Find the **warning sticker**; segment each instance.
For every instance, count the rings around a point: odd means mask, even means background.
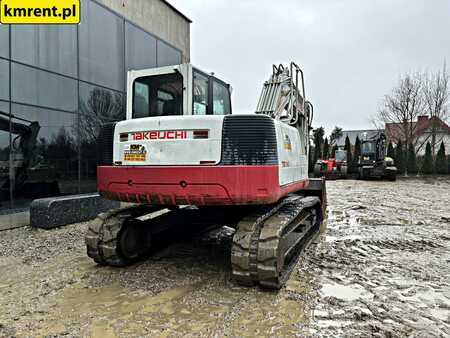
[[[138,144],[132,144],[128,146],[130,147],[124,149],[124,161],[145,161],[146,159],[147,152],[145,148],[145,146]]]

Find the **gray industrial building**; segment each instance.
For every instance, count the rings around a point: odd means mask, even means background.
[[[96,190],[97,140],[99,127],[102,123],[125,119],[126,71],[188,62],[190,58],[190,20],[164,0],[81,0],[81,21],[79,25],[0,25],[0,223],[17,222],[13,218],[25,213],[31,201],[38,198],[92,192]]]

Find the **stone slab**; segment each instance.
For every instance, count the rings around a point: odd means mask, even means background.
[[[97,193],[91,193],[89,194],[84,194],[38,199],[33,201],[30,206],[30,223],[32,227],[47,229],[53,228],[69,224],[91,220],[96,217],[99,213],[120,207],[120,202],[112,201],[103,198]]]

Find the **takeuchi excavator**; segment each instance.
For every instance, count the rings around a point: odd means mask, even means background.
[[[309,134],[313,117],[313,106],[306,100],[303,72],[293,61],[288,67],[274,65],[269,80],[264,83],[255,114],[232,114],[229,85],[210,73],[203,72],[190,64],[186,64],[128,72],[126,120],[103,126],[100,136],[102,152],[102,165],[98,167],[98,192],[108,199],[134,203],[134,205],[100,214],[90,225],[85,239],[88,255],[99,265],[126,266],[149,255],[158,242],[158,236],[169,228],[170,236],[176,237],[177,229],[192,229],[199,224],[225,225],[234,229],[231,251],[232,276],[239,284],[277,289],[283,286],[303,250],[319,232],[326,205],[325,183],[323,179],[308,179]]]

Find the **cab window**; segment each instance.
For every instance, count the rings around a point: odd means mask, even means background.
[[[193,115],[203,115],[207,114],[208,108],[208,77],[201,74],[195,71],[194,70],[193,89]]]
[[[177,73],[171,74],[157,75],[138,78],[134,81],[133,90],[133,118],[137,118],[157,116],[182,115],[183,91],[183,79],[181,74]]]
[[[226,115],[231,113],[230,104],[230,100],[229,91],[228,87],[217,81],[213,79],[213,115]]]

